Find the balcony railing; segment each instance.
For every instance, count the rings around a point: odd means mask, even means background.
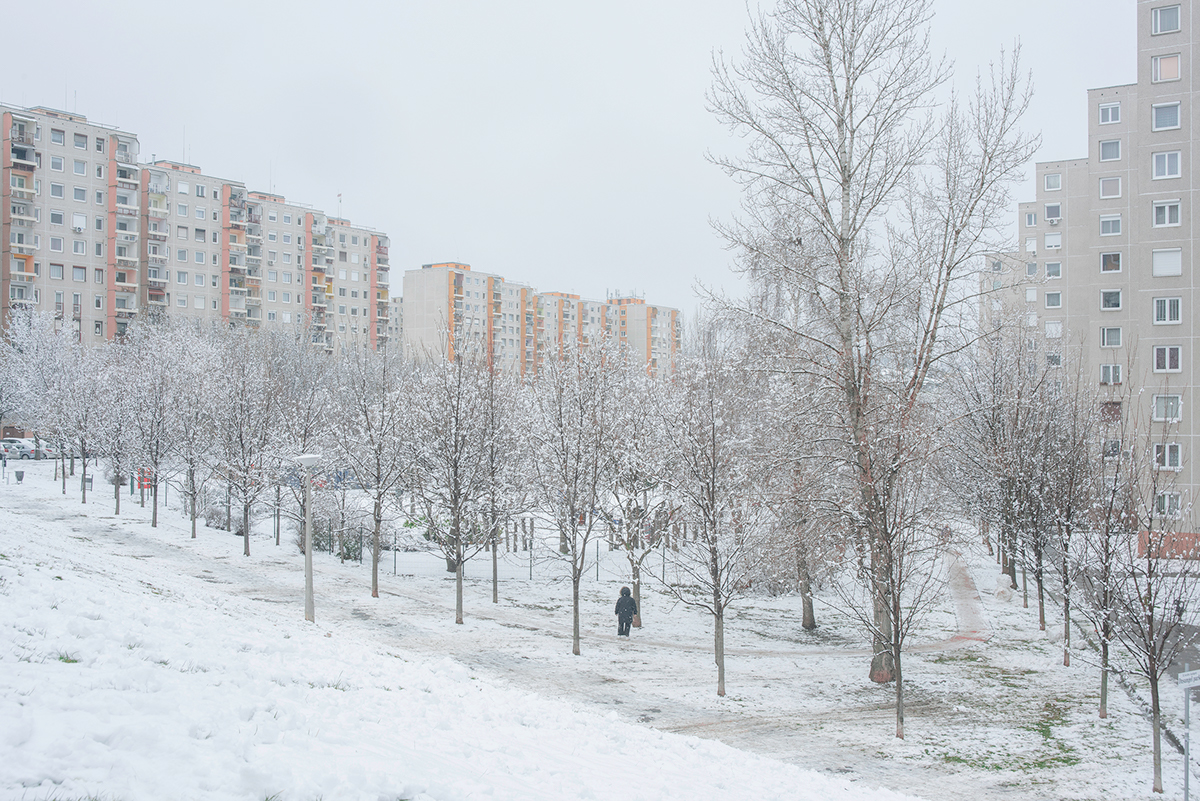
[[[10,138],[12,142],[21,144],[30,145],[34,145],[34,139],[32,133],[24,132],[17,128],[15,127],[10,129]]]
[[[115,154],[115,158],[119,163],[134,164],[136,163],[136,159],[129,153],[127,151],[118,149]]]

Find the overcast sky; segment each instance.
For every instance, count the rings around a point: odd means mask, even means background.
[[[5,70],[0,73],[0,102],[63,108],[138,134],[144,161],[152,156],[187,161],[211,173],[336,213],[341,192],[343,216],[390,234],[393,271],[454,259],[534,286],[602,299],[608,291],[643,293],[647,301],[694,310],[696,281],[736,291],[727,254],[711,231],[709,220],[734,214],[738,191],[704,154],[737,146],[704,109],[713,51],[738,52],[748,16],[743,0],[610,0],[598,4],[553,0],[400,0],[326,3],[217,0],[183,3],[71,0],[38,7],[39,27],[5,36]],[[1135,81],[1135,0],[935,0],[934,47],[956,63],[956,83],[968,90],[976,71],[1019,37],[1037,89],[1027,126],[1044,136],[1038,160],[1086,156],[1085,89]],[[1018,194],[1031,197],[1031,181]]]

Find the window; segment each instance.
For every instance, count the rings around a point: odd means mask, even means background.
[[[1155,395],[1153,398],[1153,420],[1159,422],[1173,422],[1180,420],[1181,408],[1181,395]]]
[[[50,210],[50,223],[53,225],[60,225],[64,224],[64,212],[55,210]]]
[[[77,159],[73,161],[73,174],[83,176],[87,174],[87,165],[85,161]]]
[[[1121,196],[1121,179],[1118,177],[1108,177],[1100,179],[1100,195],[1101,199],[1118,198]]]
[[[1059,353],[1048,353],[1046,356],[1047,366],[1052,367],[1060,367],[1062,363],[1061,354]]]
[[[1062,233],[1058,232],[1048,233],[1044,234],[1045,247],[1048,249],[1056,249],[1061,248]]]
[[[193,308],[198,309],[204,309],[206,305],[205,302],[205,298],[202,296],[194,296]]]
[[[1152,9],[1152,34],[1157,35],[1167,33],[1176,32],[1181,29],[1180,20],[1180,5],[1175,5]]]
[[[1162,469],[1173,469],[1177,470],[1181,468],[1181,447],[1179,443],[1154,443],[1154,461],[1156,466]]]
[[[1173,517],[1179,515],[1181,507],[1181,494],[1178,492],[1161,492],[1156,495],[1155,504],[1155,513],[1160,516],[1167,517]]]
[[[338,293],[340,297],[346,297],[347,295],[347,289],[344,287],[339,287],[338,289]]]
[[[1100,161],[1114,161],[1120,159],[1121,149],[1121,143],[1119,139],[1117,140],[1108,140],[1100,142]]]
[[[1152,82],[1158,82],[1175,81],[1180,79],[1180,54],[1170,55],[1156,56],[1152,58]]]
[[[1061,278],[1062,273],[1061,270],[1061,262],[1047,262],[1045,265],[1046,278]]]
[[[188,217],[188,205],[180,203],[181,204],[177,204],[177,215],[181,217]]]
[[[176,303],[177,307],[186,308],[188,304],[187,294],[176,294]]]
[[[1044,177],[1044,185],[1045,191],[1056,191],[1061,189],[1061,174],[1054,173],[1056,174],[1046,174]]]
[[[86,282],[86,268],[78,266],[74,266],[72,270],[73,281],[78,282]]]
[[[272,302],[276,301],[277,295],[276,290],[268,290],[267,297],[268,301]]]
[[[63,130],[51,129],[51,140],[52,144],[63,145],[65,142],[65,133]]]
[[[103,179],[104,175],[104,169],[103,165],[96,165],[95,176],[98,179]]]
[[[188,251],[185,249],[178,249],[176,255],[176,259],[178,262],[182,262],[186,263],[188,260]]]
[[[1181,298],[1177,297],[1171,297],[1169,298],[1154,298],[1153,302],[1154,310],[1154,324],[1158,325],[1169,324],[1179,324],[1181,321]]]
[[[1045,325],[1046,337],[1049,339],[1058,339],[1062,337],[1062,321],[1047,321]]]
[[[1032,254],[1036,254],[1037,250],[1037,241],[1036,237],[1030,237],[1025,240],[1025,251]],[[345,273],[343,269],[342,273]]]
[[[195,188],[196,190],[196,196],[202,198],[206,197],[206,186],[197,184]]]
[[[292,273],[288,271],[284,271],[282,274],[282,282],[288,284],[292,283]]]
[[[95,322],[93,327],[94,335],[99,336],[103,336],[103,322],[99,320]]]
[[[282,302],[287,303],[291,302],[291,292],[282,292]]]
[[[284,214],[282,219],[283,223],[288,224],[292,223],[292,216],[289,214]]]
[[[79,149],[87,149],[88,142],[87,141],[87,135],[77,133],[73,135],[74,146]]]
[[[1109,423],[1116,423],[1120,421],[1121,415],[1121,401],[1107,401],[1100,404],[1100,417],[1102,422]]]
[[[1109,459],[1117,458],[1120,454],[1121,448],[1121,441],[1118,439],[1107,439],[1102,444],[1102,458]]]
[[[1176,226],[1180,225],[1180,201],[1176,200],[1158,201],[1153,204],[1153,223],[1154,227]]]
[[[188,273],[185,271],[176,271],[177,279],[177,284],[188,285]]]
[[[187,226],[177,226],[177,239],[186,241],[189,237],[188,234],[188,230],[189,230]]]
[[[284,233],[282,237],[283,243],[287,244],[291,244],[292,240],[292,235],[288,233]],[[286,215],[284,222],[288,222]]]
[[[194,239],[196,242],[205,243],[207,240],[207,235],[204,229],[195,228],[194,231]]]
[[[1121,215],[1102,215],[1100,218],[1100,233],[1102,236],[1117,235],[1121,234]]]
[[[197,206],[195,209],[195,218],[199,220],[204,220],[206,217],[206,208]]]
[[[1026,302],[1036,302],[1037,298],[1037,289],[1031,287],[1026,289]],[[357,298],[358,293],[354,291],[353,296]]]
[[[1105,385],[1118,385],[1122,383],[1122,365],[1118,364],[1102,364],[1100,367],[1100,384]]]
[[[1028,227],[1032,227],[1036,226],[1037,222],[1037,216],[1036,212],[1027,212],[1025,216],[1025,225]]]
[[[96,152],[104,153],[104,139],[97,137],[95,140],[95,148]]]
[[[272,310],[267,312],[267,321],[276,321],[276,312]]]
[[[80,202],[86,202],[86,188],[82,187],[73,187],[73,200]]]
[[[1177,276],[1182,274],[1182,253],[1180,248],[1173,249],[1157,249],[1152,251],[1152,275],[1157,276]]]
[[[1102,327],[1100,334],[1100,347],[1105,348],[1117,348],[1121,346],[1122,335],[1122,331],[1121,327]]]
[[[1157,373],[1166,372],[1180,372],[1181,368],[1181,346],[1173,345],[1155,346],[1154,351],[1153,371]]]
[[[277,241],[277,231],[268,231],[268,241],[273,242]]]
[[[182,181],[177,181],[177,194],[190,194],[190,183]]]
[[[1156,131],[1180,128],[1180,102],[1175,102],[1166,104],[1156,105],[1152,106],[1152,129]]]
[[[1045,308],[1061,308],[1062,304],[1062,292],[1046,292],[1044,295]]]
[[[277,212],[273,210],[268,212],[268,220],[272,222],[276,222],[278,218],[277,216]]]
[[[204,252],[198,250],[194,252],[194,263],[199,264],[205,264],[206,258]]]
[[[101,191],[95,191],[95,203],[98,205],[104,205],[104,193]]]
[[[73,240],[73,253],[79,255],[86,255],[87,249],[86,247],[87,243],[83,240]]]
[[[50,163],[50,170],[61,172],[64,171],[64,158],[60,156],[51,156]]]
[[[277,281],[277,271],[273,270],[267,270],[267,280],[271,282]]]
[[[1099,124],[1112,124],[1120,121],[1120,102],[1115,103],[1110,103],[1100,104],[1099,109]]]
[[[59,280],[63,279],[63,264],[50,264],[50,278]]]
[[[65,189],[64,184],[50,183],[50,196],[53,198],[63,198],[66,197],[64,193]]]
[[[1121,290],[1101,290],[1101,308],[1104,310],[1118,310],[1122,308],[1122,295]]]
[[[1153,178],[1156,180],[1170,178],[1177,178],[1181,176],[1180,163],[1180,151],[1153,153]]]
[[[1061,217],[1061,204],[1057,203],[1047,204],[1044,206],[1045,216],[1046,221],[1058,221]]]
[[[338,308],[338,313],[342,315],[346,315],[346,306],[344,305],[339,305]]]

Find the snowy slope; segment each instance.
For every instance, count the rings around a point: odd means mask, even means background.
[[[192,542],[174,514],[152,531],[139,508],[111,517],[111,499],[96,494],[85,508],[74,495],[60,496],[45,464],[29,465],[25,485],[0,484],[0,798],[227,799],[574,799],[885,799],[909,797],[841,781],[694,737],[666,734],[487,680],[451,660],[410,653],[346,628],[304,623],[299,593],[303,577],[293,571],[295,594],[288,598],[256,584],[255,565],[278,571],[301,561],[266,546],[246,561],[230,537],[205,530]]]

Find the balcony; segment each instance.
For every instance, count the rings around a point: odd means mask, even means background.
[[[261,306],[262,302],[262,297],[257,294],[251,293],[246,296],[246,302],[248,306]]]
[[[262,224],[262,213],[251,210],[246,214],[248,224]]]
[[[146,209],[150,217],[161,219],[168,217],[170,212],[168,208],[151,204]]]
[[[117,184],[118,188],[136,191],[140,189],[140,185],[137,181],[129,179],[117,178]]]
[[[33,134],[14,127],[10,129],[10,140],[14,143],[33,146],[34,144]]]
[[[158,275],[151,273],[147,278],[148,285],[153,289],[161,289],[165,288],[168,282],[165,276]]]
[[[135,217],[138,215],[139,211],[138,207],[134,206],[119,204],[115,204],[116,212],[118,215],[122,215]]]
[[[157,230],[152,227],[145,232],[147,237],[151,240],[162,242],[166,241],[168,237],[168,231]]]
[[[14,187],[10,190],[13,201],[34,202],[36,197],[34,192],[29,190]]]
[[[73,320],[77,321],[81,319],[81,304],[73,304],[72,310],[72,314]]]
[[[148,255],[147,260],[149,265],[155,267],[166,267],[168,264],[168,259],[166,256],[156,255]]]
[[[236,280],[231,278],[229,285],[230,293],[238,293],[239,295],[243,295],[249,291],[244,282]]]
[[[115,158],[117,162],[127,164],[136,164],[136,158],[126,150],[118,149],[115,153]]]
[[[118,255],[115,257],[118,266],[125,267],[136,268],[138,265],[138,259],[136,256],[122,255]]]
[[[133,274],[134,281],[129,280],[130,275],[126,274],[125,280],[121,280],[120,276],[124,274],[118,273],[118,278],[114,283],[117,288],[122,290],[129,291],[136,290],[138,286],[136,279],[136,273]]]

